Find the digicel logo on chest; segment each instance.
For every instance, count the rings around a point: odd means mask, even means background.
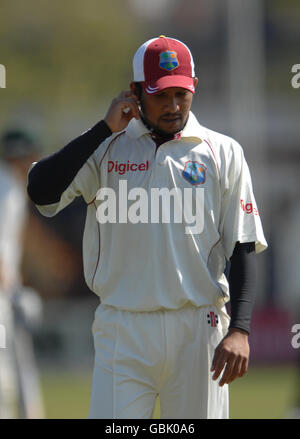
[[[149,161],[147,160],[146,162],[140,163],[133,163],[128,160],[129,161],[120,163],[117,161],[108,161],[108,173],[113,172],[113,171],[121,175],[125,174],[126,172],[147,171],[149,168]]]

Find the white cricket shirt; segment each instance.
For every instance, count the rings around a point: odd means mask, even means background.
[[[0,269],[5,277],[6,286],[11,291],[6,291],[6,295],[12,293],[13,289],[17,288],[21,282],[21,272],[20,268],[23,246],[22,240],[24,223],[27,217],[26,201],[24,188],[5,164],[0,163],[0,249]]]
[[[43,215],[52,216],[68,205],[76,196],[82,195],[88,206],[83,242],[84,273],[87,284],[101,299],[103,304],[130,311],[147,311],[163,309],[177,309],[187,305],[201,306],[212,304],[221,307],[229,300],[228,283],[224,274],[225,262],[232,254],[236,241],[244,242],[255,241],[257,253],[263,251],[267,246],[253,193],[251,179],[241,146],[233,139],[205,128],[199,124],[191,111],[189,119],[179,138],[165,143],[157,149],[149,131],[140,120],[132,119],[123,133],[115,133],[101,144],[83,166],[61,197],[60,202],[46,206],[36,206]],[[184,192],[188,188],[192,198],[184,206],[191,208],[191,202],[196,205],[196,196],[202,202],[198,214],[204,228],[201,233],[186,233],[187,221],[175,222],[171,209],[171,222],[151,223],[151,212],[148,212],[148,222],[134,223],[116,215],[116,222],[99,223],[96,216],[102,203],[97,196],[99,188],[112,188],[116,196],[117,207],[127,201],[128,207],[137,202],[138,198],[128,201],[124,193],[119,201],[120,180],[127,185],[127,192],[135,188],[149,195],[154,188]],[[142,217],[143,221],[147,219],[144,211]],[[167,208],[167,203],[163,201],[163,206]]]

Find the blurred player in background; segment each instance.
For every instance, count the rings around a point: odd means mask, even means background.
[[[279,205],[278,209],[285,212],[284,216],[277,215],[277,226],[278,230],[286,230],[285,236],[284,240],[278,237],[274,241],[276,260],[275,264],[276,270],[277,302],[286,310],[290,313],[291,325],[300,324],[300,274],[299,270],[300,264],[300,255],[299,251],[300,245],[300,236],[299,232],[300,216],[300,197],[295,197],[290,194],[285,194],[283,203]],[[296,379],[288,409],[285,418],[291,418],[300,419],[300,347],[294,347],[296,351],[295,354]],[[291,333],[291,338],[296,334]]]
[[[21,266],[23,243],[23,233],[27,217],[27,198],[25,190],[25,184],[28,166],[37,155],[37,148],[34,142],[27,133],[21,131],[14,130],[4,133],[0,140],[0,203],[1,207],[0,214],[0,324],[4,325],[6,332],[6,348],[0,350],[0,418],[44,418],[43,406],[30,331],[32,326],[38,321],[41,310],[41,300],[35,291],[30,288],[24,288],[22,284]]]

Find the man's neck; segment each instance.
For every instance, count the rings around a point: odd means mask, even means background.
[[[144,124],[149,130],[152,138],[155,142],[157,147],[158,147],[162,144],[168,141],[180,138],[180,131],[176,133],[170,134],[158,132],[156,132],[154,128],[149,125],[142,115],[140,115],[141,119]]]

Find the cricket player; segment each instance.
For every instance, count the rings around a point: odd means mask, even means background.
[[[160,396],[161,418],[229,418],[228,384],[247,371],[249,356],[248,338],[255,293],[255,254],[264,250],[267,246],[253,192],[250,174],[241,146],[233,139],[203,127],[190,110],[197,83],[192,55],[187,46],[176,39],[161,36],[143,43],[133,57],[133,80],[128,91],[124,91],[113,100],[103,120],[61,149],[31,166],[28,177],[28,193],[43,215],[54,216],[81,194],[88,206],[83,242],[84,273],[87,284],[100,298],[92,329],[95,349],[95,360],[89,418],[152,418],[156,396]],[[224,274],[226,260],[231,262],[229,283]],[[231,299],[231,317],[227,314],[225,305]]]
[[[23,246],[23,232],[27,217],[26,192],[24,186],[29,165],[36,156],[36,146],[28,134],[19,130],[9,130],[2,135],[0,141],[0,200],[1,204],[0,217],[0,324],[4,326],[6,331],[6,349],[0,349],[0,419],[17,418],[43,418],[44,414],[42,398],[31,335],[29,327],[41,311],[41,303],[36,292],[30,288],[24,288],[22,284],[21,265]]]

